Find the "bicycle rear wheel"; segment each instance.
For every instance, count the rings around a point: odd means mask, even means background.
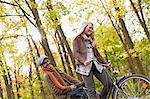
[[[138,74],[132,74],[134,75],[127,76],[121,79],[117,84],[118,88],[116,87],[114,88],[113,93],[112,95],[113,99],[150,99],[150,79],[142,75]]]

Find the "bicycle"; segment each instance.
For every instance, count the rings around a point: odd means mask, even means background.
[[[150,79],[144,76],[145,75],[137,74],[133,74],[131,75],[125,76],[122,78],[116,83],[114,81],[114,86],[115,86],[113,91],[112,94],[112,98],[115,99],[150,99]]]
[[[150,99],[150,79],[143,75],[139,74],[132,74],[130,75],[124,76],[120,79],[117,81],[116,81],[112,78],[113,83],[112,98],[113,99]],[[102,64],[103,66],[107,66],[106,64]]]
[[[120,79],[117,81],[115,81],[112,77],[113,82],[112,97],[112,99],[150,99],[150,79],[143,75],[139,74],[132,74],[130,75],[124,76]],[[86,87],[83,87],[83,94],[85,95],[80,95],[82,96],[78,99],[90,99],[87,93],[87,91]],[[101,64],[105,66],[107,65],[105,64]]]

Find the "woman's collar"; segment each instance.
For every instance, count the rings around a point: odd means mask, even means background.
[[[80,35],[86,40],[90,40],[92,42],[93,41],[91,37],[88,37],[84,34]]]

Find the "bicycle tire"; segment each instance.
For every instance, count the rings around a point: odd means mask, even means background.
[[[131,75],[124,77],[118,81],[118,83],[116,84],[118,87],[119,88],[115,87],[112,93],[112,98],[115,99],[150,99],[150,79],[144,76],[145,75],[138,74],[135,74]],[[132,90],[132,88],[135,88],[135,90]],[[142,93],[139,92],[142,90]]]

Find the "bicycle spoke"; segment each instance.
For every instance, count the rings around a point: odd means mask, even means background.
[[[150,99],[150,80],[142,75],[135,75],[137,74],[129,76],[128,76],[119,82],[119,87],[121,87],[121,89],[119,90],[120,89],[116,89],[118,88],[116,87],[113,93],[113,99]],[[121,92],[120,90],[122,90]]]
[[[129,87],[128,87],[126,83],[122,85],[122,87],[118,89],[118,97],[120,97],[120,99],[127,99],[125,98],[131,95],[128,94],[130,89],[130,92],[132,92]]]
[[[126,82],[126,86],[124,86],[126,91],[128,94],[129,97],[129,93],[131,95],[134,95],[134,92],[130,89],[132,89],[131,85],[132,87],[131,82]]]
[[[143,83],[145,87],[143,88],[142,89],[142,90],[139,96],[141,97],[145,95],[148,95],[150,96],[150,93],[148,90],[149,90],[148,85],[144,83]],[[142,84],[142,86],[143,86],[143,85]],[[149,93],[149,94],[148,94],[148,93]]]
[[[131,91],[133,96],[136,94],[135,85],[135,79],[131,79],[131,81],[130,79],[128,84],[130,85],[130,90],[133,90]]]
[[[126,95],[126,96],[130,95],[128,93],[132,92],[128,86],[126,85],[124,86],[122,87],[124,88],[120,88],[124,90],[123,91]],[[127,87],[126,88],[126,86],[127,86]]]
[[[137,94],[135,95],[139,97],[140,89],[141,91],[140,84],[140,79],[138,79],[137,84],[138,82],[137,86],[138,84],[137,90]]]

